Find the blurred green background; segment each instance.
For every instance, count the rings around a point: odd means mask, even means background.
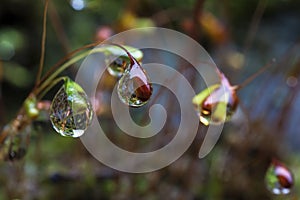
[[[198,159],[198,151],[204,137],[205,127],[200,125],[196,139],[186,153],[170,166],[155,172],[144,174],[129,174],[116,171],[103,165],[92,157],[83,146],[79,139],[61,137],[53,131],[45,112],[44,120],[36,120],[32,126],[31,140],[25,158],[19,161],[0,162],[0,199],[152,199],[215,199],[263,199],[300,199],[299,181],[300,165],[300,130],[298,126],[300,118],[300,86],[299,82],[300,68],[300,0],[228,0],[224,1],[212,0],[162,1],[154,0],[76,0],[66,1],[50,0],[48,15],[45,63],[45,71],[71,50],[92,42],[105,40],[112,35],[132,28],[152,26],[164,27],[179,31],[190,36],[202,45],[233,84],[241,83],[271,60],[276,58],[276,64],[239,92],[240,104],[238,112],[231,122],[226,124],[221,137],[211,153],[204,159]],[[34,0],[0,0],[0,121],[2,127],[12,119],[33,87],[39,63],[41,43],[43,6],[45,2]],[[289,195],[276,196],[269,192],[265,185],[265,173],[272,157],[276,157],[287,165],[294,173],[295,185]],[[129,146],[135,143],[120,136],[120,130],[111,125],[112,118],[108,105],[99,111],[103,119],[102,123],[111,131],[108,137],[122,146]],[[164,140],[168,141],[174,136],[166,134],[174,129],[178,115],[174,115],[174,122],[169,124],[165,131]],[[107,78],[105,87],[109,88],[117,81]],[[77,72],[75,68],[64,73],[72,77]],[[54,88],[45,99],[51,99],[56,92]],[[136,120],[142,116],[133,113]]]

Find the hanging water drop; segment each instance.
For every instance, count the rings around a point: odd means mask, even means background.
[[[91,123],[93,114],[92,106],[86,94],[79,84],[67,78],[63,86],[59,90],[52,101],[50,109],[50,119],[54,129],[63,136],[76,137],[80,137],[85,131]]]
[[[108,65],[107,69],[110,75],[114,76],[115,77],[120,78],[123,74],[125,70],[130,64],[130,63],[129,59],[123,56],[121,56],[117,58],[114,60],[111,59],[114,57],[110,56],[107,56],[109,57],[105,60],[107,65]]]
[[[118,95],[122,102],[130,106],[135,107],[139,107],[147,103],[150,98],[152,94],[152,85],[149,81],[149,78],[146,73],[141,67],[140,65],[136,64],[134,64],[134,65],[127,69],[124,74],[121,78],[118,83]]]
[[[235,87],[231,86],[227,78],[220,71],[221,84],[216,84],[209,87],[204,90],[195,96],[192,101],[195,107],[201,123],[205,125],[214,124],[220,124],[231,119],[232,116],[235,112],[237,108],[238,104],[238,98],[236,94]]]
[[[115,46],[119,47],[124,50],[127,54],[130,60],[130,64],[126,69],[120,80],[118,82],[118,90],[117,88],[118,95],[121,101],[127,105],[133,107],[139,107],[147,103],[149,100],[152,94],[152,84],[151,84],[148,76],[137,60],[123,47],[119,45],[115,44]]]
[[[128,67],[130,66],[132,57],[138,61],[141,61],[143,54],[139,49],[134,48],[130,46],[125,46],[115,45],[113,44],[109,46],[105,46],[105,56],[106,54],[105,62],[107,66],[107,69],[110,74],[111,75],[115,77],[120,78]],[[130,55],[129,57],[129,53],[130,51]]]
[[[274,159],[271,163],[266,173],[265,180],[267,187],[272,193],[277,195],[290,193],[292,186],[293,188],[294,182],[293,175],[291,171],[282,163]]]

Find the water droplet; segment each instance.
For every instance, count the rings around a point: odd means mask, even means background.
[[[272,193],[277,195],[282,194],[286,194],[290,193],[291,188],[293,187],[294,181],[292,172],[282,163],[274,159],[273,159],[266,173],[265,179],[267,187]]]
[[[134,60],[131,61],[131,65],[127,68],[118,83],[118,95],[122,102],[130,106],[135,107],[139,107],[147,103],[150,98],[152,94],[152,85],[149,80],[149,78],[145,71],[135,59],[133,58]]]
[[[128,68],[130,64],[130,62],[128,58],[121,56],[113,60],[110,59],[113,59],[113,56],[108,56],[107,60],[106,58],[106,63],[108,64],[108,68],[107,69],[110,74],[115,77],[120,78],[123,74],[126,68]]]
[[[82,135],[91,123],[93,115],[93,111],[92,106],[86,94],[79,84],[69,79],[66,79],[65,83],[59,90],[52,101],[50,109],[50,119],[54,129],[63,136],[78,137]]]
[[[37,101],[35,97],[33,96],[31,96],[25,100],[24,105],[25,111],[28,117],[31,117],[29,118],[34,119],[38,117],[39,113],[39,109],[37,107]]]
[[[106,58],[105,60],[107,67],[108,65],[107,69],[110,74],[115,77],[120,78],[128,67],[132,64],[133,60],[134,59],[138,61],[141,61],[143,54],[139,49],[134,48],[130,46],[123,46],[116,44],[112,44],[110,45],[105,47],[105,52]]]
[[[224,122],[230,120],[232,116],[235,112],[237,108],[238,104],[238,98],[235,91],[235,88],[231,86],[227,78],[220,72],[221,84],[216,84],[209,87],[204,90],[195,96],[192,101],[194,105],[199,116],[200,122],[207,126],[207,125],[212,124],[219,124]]]

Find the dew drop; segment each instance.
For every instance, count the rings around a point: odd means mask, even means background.
[[[115,59],[116,60],[111,60],[112,58],[112,56],[109,56],[106,60],[106,62],[108,66],[107,71],[108,69],[109,74],[115,77],[120,78],[123,74],[126,68],[128,68],[130,64],[130,60],[129,62],[128,58],[121,56]]]
[[[147,103],[149,100],[152,94],[152,85],[146,72],[139,63],[136,59],[136,58],[132,56],[126,48],[122,46],[117,44],[112,44],[116,47],[117,47],[123,51],[125,51],[127,55],[130,62],[129,66],[126,68],[122,76],[118,82],[118,90],[117,88],[118,95],[121,101],[125,104],[132,107],[139,107]],[[133,51],[138,55],[138,58],[142,59],[142,53],[138,50]]]
[[[230,120],[232,116],[236,111],[238,104],[238,98],[236,94],[235,88],[231,86],[227,78],[220,72],[221,84],[216,84],[209,87],[204,90],[195,96],[192,101],[194,105],[200,120],[200,122],[207,126],[210,124],[220,124]]]
[[[267,187],[272,193],[277,195],[290,193],[292,186],[293,188],[294,181],[292,172],[282,163],[274,159],[273,159],[266,173],[265,180]]]
[[[122,102],[132,107],[139,107],[147,103],[149,100],[152,94],[152,84],[151,84],[148,76],[145,71],[136,60],[133,60],[130,65],[125,71],[118,83],[118,95]]]
[[[93,111],[92,106],[86,94],[79,84],[69,79],[66,79],[65,83],[59,90],[52,101],[50,108],[50,120],[54,129],[63,136],[76,137],[80,137],[85,131],[91,123],[93,115]]]
[[[25,111],[27,115],[28,116],[32,119],[34,119],[38,117],[39,113],[39,109],[37,107],[37,101],[35,97],[33,96],[31,96],[25,100],[24,105]]]

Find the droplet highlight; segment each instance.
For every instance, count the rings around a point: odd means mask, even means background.
[[[63,136],[75,137],[79,137],[84,134],[85,131],[91,123],[93,115],[93,111],[92,106],[86,94],[80,85],[70,79],[66,79],[65,83],[59,90],[52,101],[50,108],[50,120],[54,129]]]
[[[271,163],[266,173],[265,180],[267,187],[273,194],[280,195],[289,194],[294,184],[294,180],[292,172],[282,163],[277,160],[274,159]]]

